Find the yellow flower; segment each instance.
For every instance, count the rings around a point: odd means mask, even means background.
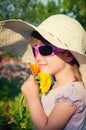
[[[44,93],[48,92],[51,86],[52,82],[52,80],[51,75],[47,74],[43,73],[45,72],[40,72],[38,75],[40,79],[40,88],[42,92],[43,93]]]
[[[35,78],[37,82],[40,86],[39,86],[42,93],[44,93],[48,92],[51,86],[52,82],[52,78],[50,74],[47,74],[43,72],[40,72],[40,69],[38,65],[36,64],[30,64],[30,68],[32,72],[35,76]]]

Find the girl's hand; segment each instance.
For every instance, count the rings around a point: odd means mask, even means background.
[[[21,88],[21,90],[26,97],[28,101],[33,100],[36,98],[38,98],[39,94],[39,88],[33,75],[31,74],[29,77],[24,83]]]

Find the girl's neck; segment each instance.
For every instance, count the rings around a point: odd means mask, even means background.
[[[73,69],[72,69],[69,68],[65,70],[60,73],[57,73],[55,76],[56,81],[54,85],[54,87],[57,86],[58,87],[63,86],[73,81],[75,81],[74,72],[73,74]]]
[[[67,84],[72,82],[76,80],[74,79],[69,80],[64,82],[61,81],[61,82],[56,81],[52,87],[52,89],[55,88],[59,87],[64,86]]]

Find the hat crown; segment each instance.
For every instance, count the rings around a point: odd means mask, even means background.
[[[85,31],[79,22],[74,19],[71,18],[65,15],[61,14],[57,15],[55,15],[51,16],[42,22],[38,27],[39,28],[50,34],[54,37],[59,39],[62,42],[69,48],[76,51],[80,52],[84,54],[85,53],[86,45],[86,33]],[[55,44],[56,46],[58,45],[56,44]]]

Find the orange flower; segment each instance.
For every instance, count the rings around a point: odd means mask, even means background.
[[[36,64],[30,64],[30,68],[32,72],[32,73],[37,74],[40,72],[40,69],[38,65]]]

